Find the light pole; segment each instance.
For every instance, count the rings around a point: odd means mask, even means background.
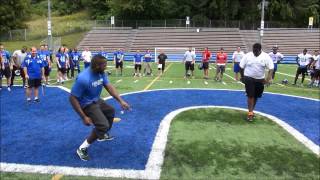
[[[263,40],[263,35],[264,31],[263,33],[264,29],[264,12],[265,0],[262,0],[261,11],[261,19],[260,32],[259,41],[262,46]]]
[[[52,50],[52,36],[51,21],[51,11],[50,4],[50,0],[48,0],[48,18],[47,22],[48,28],[48,46],[49,50]]]

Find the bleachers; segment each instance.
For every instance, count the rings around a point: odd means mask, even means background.
[[[312,29],[314,30],[306,29],[293,29],[265,29],[263,39],[263,49],[267,52],[271,51],[273,46],[279,46],[279,51],[285,55],[296,55],[302,52],[303,48],[307,48],[310,54],[316,49],[320,49],[320,34],[319,29]],[[253,43],[259,41],[259,31],[255,30],[249,30],[251,31],[244,30],[239,32],[243,38],[248,49],[250,49]]]
[[[126,53],[127,52],[131,54],[137,50],[144,51],[149,48],[152,52],[157,47],[163,47],[168,48],[172,47],[177,48],[183,48],[192,47],[196,49],[197,53],[201,56],[199,53],[206,47],[215,54],[222,46],[229,55],[232,55],[237,46],[241,46],[243,51],[248,52],[254,43],[259,41],[259,31],[255,30],[240,30],[236,28],[205,28],[201,29],[191,28],[188,29],[180,28],[140,27],[139,29],[125,28],[112,28],[102,27],[92,29],[83,39],[78,46],[78,49],[82,50],[86,47],[90,47],[90,51],[99,51],[100,47],[105,48],[108,52],[112,52],[116,49],[120,48],[124,48]],[[270,52],[271,48],[275,45],[279,47],[279,51],[285,55],[285,62],[294,62],[295,56],[305,48],[311,53],[316,49],[320,49],[319,41],[320,37],[319,29],[307,30],[309,29],[265,29],[263,39],[263,48],[265,52]]]

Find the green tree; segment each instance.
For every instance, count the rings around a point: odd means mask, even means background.
[[[1,34],[8,31],[8,30],[13,29],[21,28],[25,27],[24,23],[28,18],[30,14],[29,9],[30,11],[30,0],[3,0],[1,1],[0,12],[0,32]]]

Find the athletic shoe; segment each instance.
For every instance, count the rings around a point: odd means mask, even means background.
[[[254,117],[254,113],[252,112],[248,112],[247,119],[247,121],[252,122]]]
[[[31,103],[31,98],[27,98],[27,102],[30,103]]]
[[[40,102],[40,99],[39,98],[35,98],[34,101],[35,102]]]
[[[77,151],[76,152],[80,159],[84,161],[88,161],[89,160],[89,156],[87,150],[87,148],[80,148],[82,149],[77,149]]]
[[[10,86],[9,88],[8,86],[7,89],[10,93],[11,89]]]
[[[105,141],[109,141],[114,139],[114,136],[112,136],[107,133],[105,133],[103,138],[98,138],[97,141],[101,142]]]

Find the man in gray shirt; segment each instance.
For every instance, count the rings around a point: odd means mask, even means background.
[[[14,80],[15,76],[19,76],[20,75],[23,81],[23,87],[25,87],[26,83],[25,75],[22,67],[21,66],[22,63],[27,55],[27,47],[25,46],[23,46],[21,50],[15,50],[12,56],[13,62],[13,68],[11,77],[11,81],[10,86],[13,86],[14,82]]]

